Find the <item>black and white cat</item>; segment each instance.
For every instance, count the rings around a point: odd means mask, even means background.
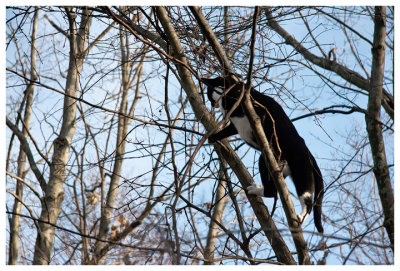
[[[293,124],[285,113],[281,106],[272,98],[261,93],[251,88],[250,95],[254,101],[253,105],[256,112],[261,119],[265,134],[271,145],[274,152],[278,154],[278,146],[274,144],[273,123],[266,111],[266,108],[274,120],[277,139],[281,152],[281,163],[282,172],[284,177],[291,176],[295,186],[302,208],[302,212],[298,216],[300,222],[303,222],[309,215],[314,205],[314,222],[318,232],[322,233],[323,229],[321,221],[322,208],[321,208],[324,190],[322,175],[315,159],[307,147],[304,140],[297,132]],[[207,95],[213,107],[219,108],[225,116],[237,101],[244,86],[243,83],[238,83],[228,88],[228,81],[221,77],[211,79],[201,78],[208,86]],[[210,142],[214,142],[235,134],[239,134],[244,141],[254,148],[259,150],[258,144],[252,130],[249,122],[240,104],[230,116],[230,124],[209,138]],[[263,187],[259,187],[254,184],[247,188],[248,193],[268,197],[275,197],[277,191],[268,171],[262,155],[260,155],[259,162],[259,169]],[[314,192],[314,203],[311,196]]]

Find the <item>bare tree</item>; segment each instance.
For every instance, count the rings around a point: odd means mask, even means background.
[[[95,7],[7,7],[7,140],[9,144],[7,162],[8,263],[15,264],[346,264],[393,264],[394,239],[393,168],[394,99],[393,94],[393,39],[394,23],[393,7],[132,7]],[[317,233],[311,219],[299,224],[295,216],[299,206],[290,181],[284,181],[248,97],[250,86],[271,96],[282,105],[318,162],[325,182],[323,209],[324,235]],[[259,180],[258,153],[235,136],[210,145],[206,139],[228,122],[209,104],[201,77],[224,76],[244,83],[242,98],[262,149],[262,154],[279,190],[279,200],[266,199],[247,194],[246,187]]]
[[[68,18],[69,26],[69,32],[68,36],[70,48],[70,59],[65,88],[64,108],[62,125],[58,136],[54,143],[54,149],[50,167],[49,181],[44,185],[44,197],[42,201],[42,210],[39,219],[39,228],[35,248],[33,264],[49,264],[53,248],[54,236],[55,228],[50,224],[55,224],[61,211],[61,205],[64,199],[63,186],[65,178],[66,166],[69,156],[69,151],[76,126],[76,100],[73,98],[77,97],[80,76],[85,57],[88,53],[87,48],[87,40],[91,22],[90,12],[87,8],[83,11],[79,25],[76,24],[77,15],[73,13],[72,9],[66,7],[65,11]]]

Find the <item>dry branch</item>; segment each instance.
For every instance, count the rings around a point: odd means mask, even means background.
[[[345,80],[354,85],[358,87],[367,91],[370,91],[370,82],[366,79],[356,72],[342,65],[335,61],[332,61],[324,57],[319,57],[313,54],[283,28],[279,25],[272,13],[271,8],[265,8],[265,13],[268,20],[268,25],[277,33],[284,39],[285,43],[291,46],[307,60],[320,67],[327,70],[334,72]],[[383,90],[382,103],[385,110],[392,119],[394,119],[394,97],[385,90]]]

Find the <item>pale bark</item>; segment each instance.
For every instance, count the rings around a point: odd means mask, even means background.
[[[16,265],[18,258],[19,235],[20,227],[20,216],[22,204],[18,199],[14,199],[13,214],[10,223],[10,231],[9,252],[8,265]],[[30,79],[34,81],[36,80],[36,60],[37,56],[36,51],[36,37],[39,11],[36,7],[32,24],[31,45],[30,68]],[[28,131],[30,127],[30,122],[33,99],[34,85],[31,81],[26,90],[26,99],[24,115],[23,119],[24,127],[22,130],[22,134],[25,139],[28,137]],[[26,155],[21,144],[19,152],[17,170],[17,176],[24,180],[25,177],[25,169]],[[21,181],[17,180],[15,195],[21,200],[23,196],[23,189],[24,185]]]
[[[380,118],[380,111],[383,94],[383,84],[385,57],[386,20],[386,7],[375,7],[375,16],[374,20],[375,24],[373,45],[372,52],[372,62],[370,87],[367,113],[365,117],[367,130],[373,158],[374,164],[373,170],[375,175],[383,210],[384,218],[384,223],[391,245],[392,250],[394,253],[394,200],[393,191],[390,178],[388,165],[386,157],[385,147]]]
[[[224,170],[222,164],[219,172],[219,176],[220,180],[219,180],[216,193],[215,202],[213,208],[212,220],[211,220],[207,236],[207,240],[204,252],[205,265],[210,265],[215,263],[213,261],[214,257],[215,244],[218,237],[218,226],[215,220],[222,224],[223,220],[224,210],[224,206],[228,198],[225,194],[226,186],[226,179],[224,175]]]
[[[53,250],[55,229],[51,224],[56,224],[59,215],[61,211],[61,205],[64,199],[63,186],[65,180],[66,164],[69,158],[69,150],[76,127],[76,100],[73,98],[77,96],[81,71],[86,54],[84,54],[91,22],[90,12],[85,8],[82,12],[82,16],[79,29],[76,29],[75,18],[76,15],[71,12],[70,8],[66,8],[68,18],[70,26],[69,42],[70,46],[69,64],[65,90],[66,96],[64,96],[62,123],[61,129],[58,136],[54,141],[54,149],[50,167],[50,173],[49,180],[46,186],[45,195],[42,201],[42,205],[39,224],[40,230],[37,235],[34,254],[33,264],[49,264],[51,260],[51,255]]]

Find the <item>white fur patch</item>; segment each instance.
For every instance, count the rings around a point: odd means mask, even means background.
[[[220,95],[223,93],[224,93],[224,89],[223,89],[220,87],[214,87],[214,88],[219,96]]]
[[[257,185],[254,183],[247,187],[247,190],[250,195],[251,194],[262,197],[263,195],[264,197],[264,189],[262,185]]]
[[[307,211],[307,205],[305,203],[305,199],[308,198],[312,199],[312,194],[308,192],[305,192],[299,197],[302,209],[302,212],[298,215],[297,216],[300,222],[302,223],[308,218],[309,214]]]
[[[246,116],[242,117],[232,117],[230,118],[232,122],[237,130],[239,134],[242,139],[243,140],[251,145],[256,146],[258,145],[256,141],[253,140],[253,134],[251,126]]]

